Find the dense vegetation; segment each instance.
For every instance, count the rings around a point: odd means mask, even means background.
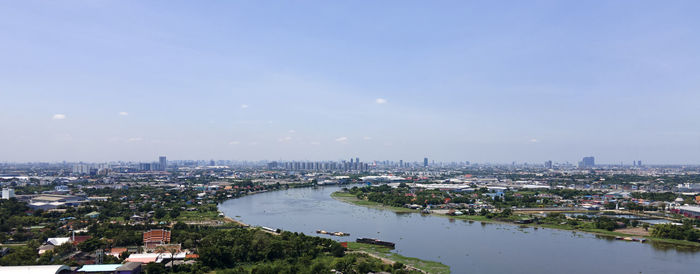
[[[700,237],[700,231],[694,228],[693,227],[690,222],[687,222],[682,225],[666,224],[655,225],[651,233],[652,236],[660,238],[666,238],[671,239],[693,241],[697,241]]]
[[[345,254],[345,248],[335,241],[324,238],[307,236],[298,233],[284,232],[277,236],[258,230],[232,229],[209,234],[203,239],[199,251],[203,265],[215,269],[230,269],[222,273],[241,273],[249,270],[256,273],[327,273],[332,269],[347,273],[362,273],[384,271],[393,271],[392,266],[383,264],[377,259],[357,254]]]

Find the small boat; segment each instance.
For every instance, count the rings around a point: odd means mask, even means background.
[[[330,232],[323,230],[317,230],[316,233],[318,234],[322,234],[336,236],[350,236],[350,234],[349,233],[341,232]]]

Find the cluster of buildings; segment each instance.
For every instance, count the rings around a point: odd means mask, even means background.
[[[360,172],[369,171],[371,167],[370,164],[361,162],[359,158],[350,158],[350,161],[342,161],[338,162],[334,161],[297,162],[299,161],[281,162],[274,161],[267,164],[267,168],[273,170],[308,171],[349,171],[358,171]]]

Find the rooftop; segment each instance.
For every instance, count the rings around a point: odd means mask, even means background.
[[[76,271],[78,272],[105,272],[116,271],[119,267],[123,266],[120,264],[97,264],[93,265],[85,265],[81,268]]]

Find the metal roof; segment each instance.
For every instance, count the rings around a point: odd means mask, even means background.
[[[29,265],[27,266],[0,266],[0,273],[7,274],[25,274],[29,273],[36,274],[51,274],[66,273],[70,273],[71,271],[70,267],[63,265]]]
[[[81,268],[76,271],[79,272],[103,272],[116,271],[117,269],[118,268],[122,266],[122,264],[96,264],[94,265],[85,265]]]

